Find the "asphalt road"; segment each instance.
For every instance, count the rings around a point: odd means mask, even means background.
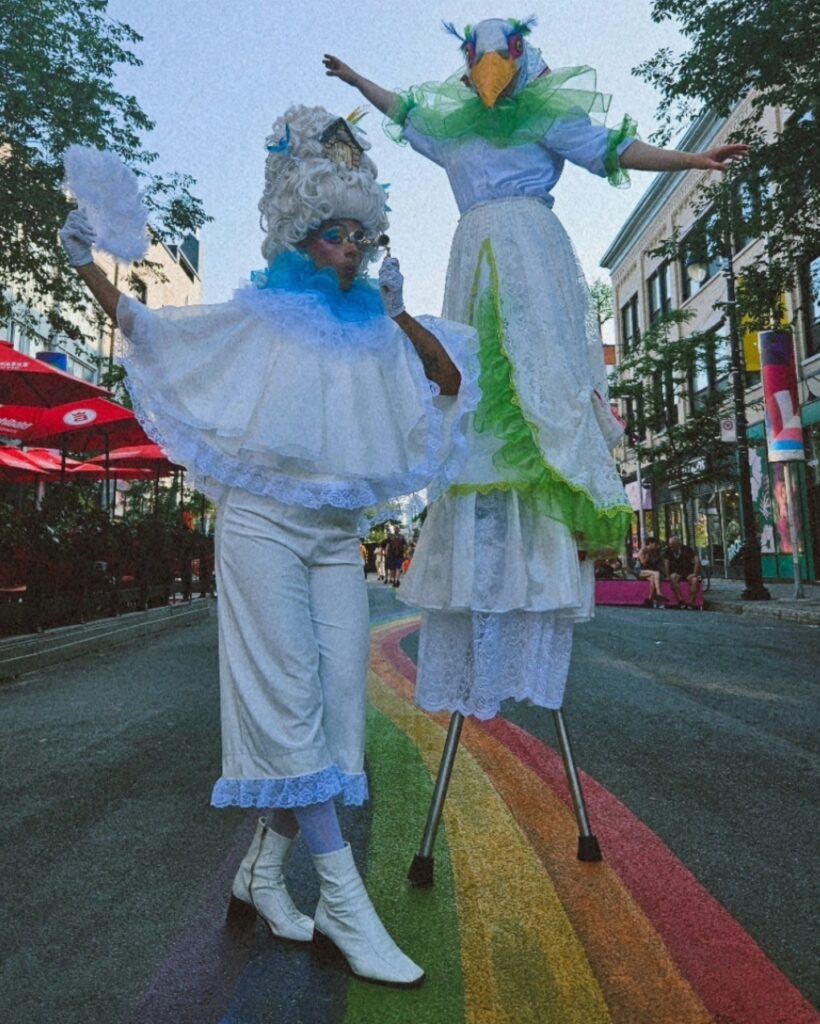
[[[209,809],[210,788],[220,769],[215,614],[209,621],[31,674],[0,688],[3,824],[0,858],[5,890],[0,919],[0,1023],[12,1024],[121,1024],[127,1020],[248,822],[245,812]],[[579,631],[565,710],[579,764],[642,818],[740,922],[811,1001],[820,1002],[820,979],[815,948],[818,694],[820,631],[811,627],[747,620],[740,616],[607,608]],[[552,720],[547,712],[512,704],[504,710],[510,719],[549,740]],[[387,588],[370,584],[375,616],[401,613]]]

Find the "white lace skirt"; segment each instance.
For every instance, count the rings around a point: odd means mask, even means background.
[[[525,700],[542,707],[557,709],[562,705],[572,647],[573,621],[559,613],[512,611],[506,613],[454,612],[423,612],[419,652],[419,668],[415,699],[418,705],[430,711],[446,710],[485,719],[495,717],[504,699]]]
[[[398,594],[402,601],[423,609],[415,702],[428,711],[448,710],[485,719],[497,714],[502,701],[511,697],[555,710],[562,705],[571,656],[574,622],[591,618],[594,611],[594,582],[591,561],[579,562],[575,543],[564,525],[547,518],[514,491],[498,490],[486,494],[446,495],[431,505],[411,565]]]

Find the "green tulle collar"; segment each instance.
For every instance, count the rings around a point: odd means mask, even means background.
[[[596,73],[589,65],[553,70],[536,79],[519,93],[501,101],[493,108],[486,108],[478,96],[465,85],[458,73],[441,83],[425,83],[398,95],[397,101],[389,115],[393,128],[387,132],[396,139],[409,116],[414,127],[423,134],[439,139],[461,139],[476,135],[498,146],[517,145],[539,141],[559,117],[597,116],[603,122],[611,102],[611,97],[596,90]]]

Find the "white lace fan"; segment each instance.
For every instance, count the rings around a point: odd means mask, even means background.
[[[136,175],[115,153],[81,145],[71,145],[64,154],[65,187],[87,217],[96,234],[95,246],[124,262],[135,262],[145,257],[149,246],[147,227],[148,213]]]

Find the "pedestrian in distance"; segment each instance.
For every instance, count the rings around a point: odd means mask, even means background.
[[[458,466],[462,420],[477,403],[474,333],[461,325],[410,316],[404,308],[402,275],[395,258],[382,262],[378,286],[363,275],[386,223],[385,196],[361,129],[319,107],[296,106],[277,120],[267,141],[264,193],[259,205],[267,266],[227,304],[153,310],[120,293],[93,262],[94,235],[81,211],[71,213],[60,235],[71,262],[125,338],[123,356],[134,407],[147,430],[219,505],[216,547],[223,769],[210,798],[215,807],[242,806],[265,810],[232,885],[231,920],[259,915],[277,938],[335,944],[355,974],[369,980],[404,986],[420,984],[425,972],[395,944],[373,908],[339,826],[335,801],[360,806],[369,796],[363,765],[369,631],[368,604],[360,548],[363,512],[430,484],[445,487]],[[286,888],[283,865],[300,830],[320,878],[320,899],[312,918],[298,910]]]
[[[697,609],[702,586],[700,557],[692,548],[682,543],[680,536],[671,536],[663,555],[664,570],[677,601],[677,605],[673,606],[679,609]],[[681,585],[685,580],[689,588],[689,596],[687,601],[683,596]]]
[[[402,585],[402,601],[422,608],[416,701],[423,707],[491,717],[510,695],[553,709],[561,708],[571,652],[573,625],[593,615],[593,560],[619,550],[633,518],[610,452],[623,430],[609,405],[600,333],[577,257],[553,210],[553,191],[567,160],[616,185],[624,184],[629,171],[724,170],[748,148],[729,145],[694,154],[661,149],[640,142],[630,118],[611,130],[593,119],[607,111],[609,98],[596,91],[594,71],[588,67],[551,69],[528,39],[535,20],[490,18],[459,31],[450,23],[444,27],[458,39],[464,64],[445,82],[427,82],[400,93],[385,89],[330,53],[323,58],[327,74],[353,87],[389,118],[392,135],[445,170],[461,215],[451,249],[444,299],[444,316],[476,326],[480,337],[482,400],[470,426],[471,456],[455,484],[429,508],[409,575]]]
[[[399,531],[398,527],[394,527],[386,542],[386,562],[387,578],[390,585],[397,588],[400,584],[400,576],[407,546],[405,538]]]
[[[648,607],[662,609],[666,608],[666,600],[661,590],[661,583],[663,575],[663,560],[657,538],[653,536],[647,536],[645,541],[639,550],[634,565],[634,576],[640,580],[646,580],[649,584],[649,595],[644,604]]]

